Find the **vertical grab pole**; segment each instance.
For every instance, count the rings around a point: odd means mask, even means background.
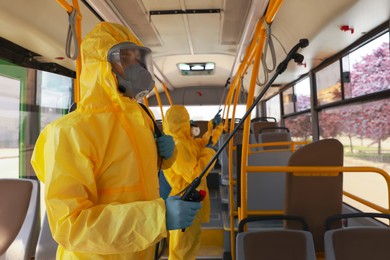
[[[66,0],[56,0],[58,4],[64,8],[69,15],[71,14],[73,10],[76,10],[76,16],[75,27],[77,43],[77,46],[74,47],[80,50],[81,43],[82,39],[82,35],[81,24],[82,16],[80,12],[79,3],[78,5],[78,0],[72,0],[73,7],[66,2]],[[80,84],[79,82],[81,70],[81,57],[80,53],[77,57],[76,62],[76,78],[74,81],[74,103],[78,103],[80,99]]]
[[[167,88],[165,84],[163,82],[162,84],[163,88],[169,102],[171,107],[173,104],[171,98],[171,97]]]
[[[163,112],[161,99],[158,91],[156,85],[154,85],[154,91],[159,105],[162,118],[162,120],[164,120],[164,116]]]
[[[246,202],[247,198],[246,187],[246,168],[248,160],[248,146],[249,142],[250,122],[250,116],[244,121],[244,126],[242,144],[241,167],[241,202],[239,212],[239,220],[247,217],[247,207]],[[258,72],[260,65],[260,61],[262,53],[262,48],[264,44],[265,40],[265,30],[262,28],[259,33],[254,39],[257,43],[255,48],[254,62],[251,77],[250,83],[250,87],[248,93],[248,100],[246,110],[250,108],[253,103],[254,99],[254,94]]]
[[[79,6],[78,1],[79,0],[72,0],[73,6],[76,10],[77,14],[76,17],[76,21],[75,25],[76,29],[76,36],[78,47],[77,45],[78,50],[80,50],[82,39],[82,29],[81,25],[82,17]],[[76,60],[76,79],[74,93],[74,98],[75,103],[78,103],[80,99],[80,75],[82,67],[81,62],[81,55],[79,51],[79,54]]]

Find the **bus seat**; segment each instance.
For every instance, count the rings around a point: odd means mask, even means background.
[[[221,166],[221,176],[222,180],[228,180],[228,170],[229,166],[228,153],[228,145],[226,145],[226,146],[222,152],[221,153],[219,157],[220,162]],[[234,137],[233,135],[233,145],[236,145],[241,143],[242,141],[242,132],[238,131],[237,131],[235,135]],[[225,133],[223,134],[222,134],[220,139],[219,142],[219,147],[225,142],[230,133]],[[233,176],[233,178],[236,178],[236,176]],[[236,172],[235,170],[232,172]],[[233,163],[234,165],[234,160]]]
[[[285,172],[253,172],[247,175],[247,200],[248,210],[283,210],[285,205]],[[282,151],[263,152],[255,153],[248,155],[248,166],[287,166],[290,157],[292,153],[291,151],[280,150]]]
[[[258,173],[254,172],[247,175],[248,210],[284,210],[285,190],[285,172],[264,172]],[[289,146],[273,146],[268,147],[259,147],[258,152],[253,153],[248,156],[248,166],[287,166],[290,157],[292,153],[290,150],[285,150]],[[290,141],[291,139],[289,132],[287,128],[282,128],[283,132],[263,132],[260,129],[259,142],[267,142]]]
[[[221,175],[223,180],[227,180],[228,178],[228,161],[228,144],[223,151],[221,153],[219,158],[221,166]],[[235,146],[239,144],[242,144],[242,137],[243,135],[242,130],[238,130],[233,137],[233,145]],[[234,149],[233,154],[233,178],[236,179],[237,175],[237,153]],[[231,133],[226,133],[221,135],[221,137],[219,141],[219,146],[224,143],[227,138],[230,134]],[[253,134],[249,134],[249,142],[251,143],[255,143]]]
[[[257,122],[252,122],[251,124],[251,128],[253,133],[256,140],[257,143],[258,141],[258,136],[262,128],[266,128],[277,127],[277,122],[266,122],[261,121]],[[268,132],[272,132],[274,130],[267,130]]]
[[[317,252],[324,252],[324,234],[325,230],[324,225],[326,219],[330,216],[341,214],[342,206],[343,177],[342,173],[337,175],[327,176],[318,174],[301,176],[288,173],[286,177],[285,206],[285,214],[300,216],[304,217],[308,224],[309,230],[313,235],[314,243]],[[288,164],[290,166],[343,166],[343,146],[337,139],[324,139],[305,145],[293,153],[290,158]],[[294,228],[296,224],[294,222],[286,221],[286,228]],[[335,227],[341,227],[341,222],[335,223]]]
[[[39,222],[38,214],[39,202],[38,182],[36,180],[26,179],[0,179],[0,259],[30,259],[34,256],[35,246],[38,238]]]
[[[35,259],[38,260],[54,260],[56,257],[56,253],[58,245],[52,236],[47,217],[47,213],[45,213],[42,227],[40,232],[36,250]]]
[[[239,226],[239,230],[236,239],[236,259],[239,260],[283,259],[296,260],[315,260],[316,258],[312,236],[310,232],[306,230],[292,230],[280,228],[265,228],[257,229],[254,231],[243,232],[243,223],[260,220],[279,219],[283,219],[287,216],[261,216],[257,217],[251,217],[241,220]],[[280,218],[274,218],[276,217],[282,217]]]
[[[390,219],[390,214],[372,213],[356,213],[354,214],[342,214],[328,218],[326,222],[325,243],[325,255],[327,260],[344,259],[352,259],[356,260],[371,259],[381,260],[390,259],[390,228],[381,224],[377,226],[355,226],[336,229],[330,229],[330,222],[332,222],[336,219],[356,217],[377,217]]]
[[[287,142],[291,141],[291,136],[289,131],[288,128],[282,127],[273,127],[271,128],[264,128],[260,129],[258,137],[257,136],[258,143],[283,142]],[[284,149],[288,149],[291,147],[287,146],[263,146],[265,147],[260,147],[262,151],[263,150],[267,150]],[[276,130],[273,132],[265,132],[272,129]]]

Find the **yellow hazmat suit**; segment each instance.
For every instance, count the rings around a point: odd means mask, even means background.
[[[38,177],[45,185],[45,198],[49,223],[54,239],[58,242],[57,259],[153,259],[155,244],[167,235],[166,224],[166,211],[164,201],[160,198],[157,173],[158,159],[152,120],[136,101],[123,96],[117,90],[117,82],[107,58],[107,51],[117,43],[129,41],[142,45],[124,26],[103,22],[95,27],[85,38],[82,43],[82,71],[80,81],[80,93],[81,99],[76,110],[47,126],[42,132],[36,144],[31,162]],[[168,161],[163,160],[163,168],[170,166],[176,155]]]
[[[211,148],[206,147],[210,137],[212,128],[212,122],[209,126],[209,131],[201,138],[194,139],[191,135],[190,128],[190,120],[188,112],[184,106],[172,106],[166,113],[163,125],[164,132],[174,138],[176,146],[178,152],[176,160],[170,169],[164,170],[164,174],[168,182],[172,188],[170,195],[176,195],[185,188],[197,177],[198,177],[214,155],[215,151]],[[188,260],[195,259],[200,244],[201,226],[201,222],[209,222],[210,212],[210,202],[206,179],[208,172],[202,179],[199,189],[206,190],[206,196],[198,213],[190,227],[186,228],[185,232],[178,230],[169,231],[169,260],[175,259]],[[219,138],[223,129],[223,125],[219,124],[214,130],[212,134],[213,145]]]

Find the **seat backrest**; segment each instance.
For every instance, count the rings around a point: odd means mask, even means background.
[[[327,260],[346,259],[363,260],[367,259],[384,260],[390,259],[390,228],[386,227],[352,227],[340,229],[330,230],[325,233],[325,255]]]
[[[341,214],[342,206],[342,194],[343,178],[342,173],[331,176],[322,176],[318,174],[301,176],[288,173],[286,177],[286,185],[285,214],[290,215],[303,216],[308,224],[310,230],[313,235],[316,251],[322,252],[324,249],[324,233],[325,231],[324,224],[327,218],[334,215]],[[343,166],[343,146],[337,139],[324,139],[309,144],[299,149],[291,155],[288,165],[291,166]],[[296,223],[287,221],[286,228],[296,228]],[[339,227],[341,222],[337,222],[333,227]]]
[[[228,163],[229,165],[228,152],[228,146],[229,148],[228,144],[222,152],[221,152],[219,160],[220,160],[221,168],[221,172],[222,178],[228,179],[228,174],[229,174],[228,170],[229,168]],[[235,135],[233,137],[233,145],[241,144],[242,142],[242,133],[241,131],[237,131]],[[230,133],[226,133],[221,135],[221,137],[219,141],[219,146],[221,146],[227,139]],[[236,153],[237,152],[233,151],[233,177],[236,178],[236,172],[235,168],[236,162]]]
[[[277,122],[263,122],[259,121],[261,122],[255,122],[251,123],[251,128],[255,138],[258,143],[258,136],[262,128],[268,128],[275,127],[277,126]],[[266,132],[271,132],[274,130],[270,130]]]
[[[279,142],[286,142],[291,141],[291,136],[289,132],[267,132],[263,133],[260,133],[258,136],[258,143],[262,143]],[[264,150],[286,149],[288,149],[291,147],[287,146],[265,146],[261,148]]]
[[[285,172],[266,172],[252,172],[247,175],[247,206],[248,210],[283,210],[285,203]],[[288,161],[292,153],[289,151],[280,150],[278,151],[266,151],[250,154],[248,157],[248,166],[287,166]],[[241,191],[240,187],[237,187],[238,191]]]
[[[36,250],[35,259],[38,260],[54,260],[56,257],[56,253],[58,245],[54,239],[53,239],[50,228],[48,223],[47,214],[45,213],[44,219],[41,230],[40,232]]]
[[[34,180],[24,179],[0,179],[0,259],[31,259],[34,255],[35,247],[37,240],[39,227],[38,212],[38,182]]]
[[[283,259],[296,260],[316,260],[312,236],[310,232],[301,230],[294,230],[272,229],[266,229],[240,233],[238,234],[236,240],[236,259],[239,260]]]
[[[226,177],[228,174],[228,145],[227,145],[220,155],[220,159],[222,174],[223,177]],[[242,139],[243,135],[242,130],[239,129],[235,134],[233,137],[233,146],[235,146],[239,144],[242,144]],[[237,153],[235,149],[233,152],[233,159],[232,157],[233,163],[234,172],[233,175],[235,179],[236,177],[237,157]],[[221,146],[227,139],[230,134],[231,133],[226,133],[221,135],[221,137],[219,141],[219,146]],[[254,143],[254,138],[253,134],[249,134],[249,141],[250,143]]]

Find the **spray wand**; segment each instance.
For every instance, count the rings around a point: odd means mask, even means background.
[[[227,145],[234,135],[238,130],[241,126],[245,120],[251,113],[254,108],[258,103],[271,85],[276,79],[279,75],[283,73],[286,69],[290,60],[292,59],[296,62],[302,62],[303,56],[297,52],[300,48],[304,48],[309,45],[309,41],[306,39],[301,39],[298,44],[293,47],[287,55],[285,59],[279,64],[273,76],[262,90],[253,103],[249,108],[240,121],[214,155],[210,161],[206,166],[199,176],[194,179],[191,184],[186,187],[183,191],[184,193],[181,198],[181,200],[188,201],[196,201],[191,199],[194,197],[198,197],[199,191],[196,190],[205,174]]]

